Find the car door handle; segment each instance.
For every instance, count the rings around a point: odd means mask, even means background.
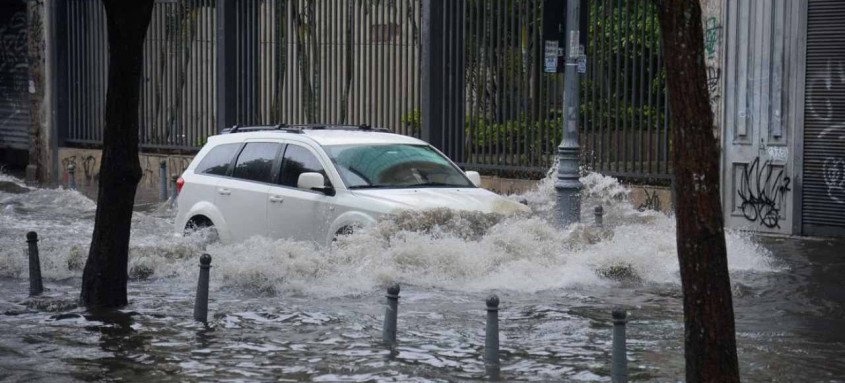
[[[220,188],[218,190],[218,194],[223,195],[230,195],[231,193],[230,189]]]
[[[274,203],[278,203],[283,202],[284,198],[281,196],[276,195],[272,195],[269,197],[269,201]]]

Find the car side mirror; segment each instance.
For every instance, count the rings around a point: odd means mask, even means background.
[[[325,178],[322,174],[314,172],[307,172],[299,175],[297,184],[297,188],[308,190],[320,191],[328,195],[334,195],[334,188],[325,185]]]
[[[465,173],[468,179],[477,187],[481,187],[481,174],[476,171],[467,171]]]

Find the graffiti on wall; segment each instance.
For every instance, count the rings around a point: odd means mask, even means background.
[[[832,201],[841,204],[845,204],[845,159],[833,157],[827,157],[823,164],[823,177],[827,190],[827,194]]]
[[[645,199],[643,203],[638,206],[637,210],[640,211],[650,210],[661,211],[661,202],[657,190],[654,190],[650,193],[648,189],[642,188],[643,192],[645,195]]]
[[[717,17],[711,16],[706,19],[704,23],[704,46],[707,59],[712,60],[716,58],[717,49],[720,41],[722,27]]]
[[[815,138],[827,140],[845,140],[845,119],[842,114],[838,114],[829,95],[837,93],[836,90],[845,87],[845,62],[836,60],[828,60],[824,69],[821,73],[808,81],[807,90],[807,106],[810,112],[810,117],[820,122],[826,126]],[[838,204],[845,204],[845,158],[831,152],[826,156],[822,166],[822,177],[826,187],[827,194],[831,201]]]
[[[719,87],[721,79],[721,70],[718,56],[719,46],[721,42],[721,34],[722,26],[717,17],[713,16],[709,16],[704,21],[704,38],[705,60],[707,75],[707,84],[710,97],[711,107],[716,115],[718,115],[718,107],[721,96],[721,91]]]
[[[786,195],[791,189],[791,179],[785,173],[783,167],[777,168],[773,166],[771,161],[766,161],[761,166],[759,156],[743,170],[737,191],[740,203],[739,210],[746,219],[753,222],[758,222],[762,225],[769,228],[780,228],[779,222],[786,199]]]
[[[82,176],[83,184],[76,182],[77,185],[91,186],[99,177],[99,172],[98,159],[91,155],[72,155],[61,159],[61,164],[63,171],[65,183],[69,178],[68,166],[73,165],[75,170],[74,175],[75,180]]]

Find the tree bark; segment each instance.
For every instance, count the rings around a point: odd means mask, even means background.
[[[48,180],[48,164],[45,157],[45,153],[49,152],[49,148],[45,148],[48,142],[45,122],[44,109],[45,61],[44,63],[45,49],[44,31],[45,27],[43,21],[45,4],[41,1],[29,1],[27,5],[27,34],[28,62],[30,82],[29,86],[31,131],[29,155],[29,164],[27,168],[26,181],[34,183],[37,181],[44,182]]]
[[[99,177],[99,185],[95,225],[88,257],[83,274],[81,301],[88,309],[121,307],[127,304],[128,256],[132,211],[137,185],[142,176],[138,153],[138,108],[142,62],[143,44],[153,8],[154,0],[137,0],[128,2],[117,0],[103,0],[107,20],[109,59],[103,151]]]
[[[739,377],[732,299],[726,252],[719,187],[719,147],[713,133],[714,119],[710,105],[705,69],[701,9],[698,0],[657,0],[664,52],[671,117],[677,228],[677,244],[684,303],[686,378],[687,382],[739,382]]]

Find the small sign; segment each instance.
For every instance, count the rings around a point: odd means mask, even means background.
[[[553,73],[557,72],[557,66],[558,60],[556,56],[552,57],[545,57],[544,64],[544,72],[549,73]]]
[[[775,162],[786,162],[788,158],[788,148],[780,146],[770,146],[766,148],[766,150],[768,155],[771,160]]]
[[[578,73],[583,74],[585,74],[587,70],[587,63],[586,56],[583,55],[578,58],[577,65],[577,69]]]
[[[558,71],[559,55],[560,53],[559,42],[555,40],[546,40],[544,48],[544,72],[549,73],[555,73]]]

